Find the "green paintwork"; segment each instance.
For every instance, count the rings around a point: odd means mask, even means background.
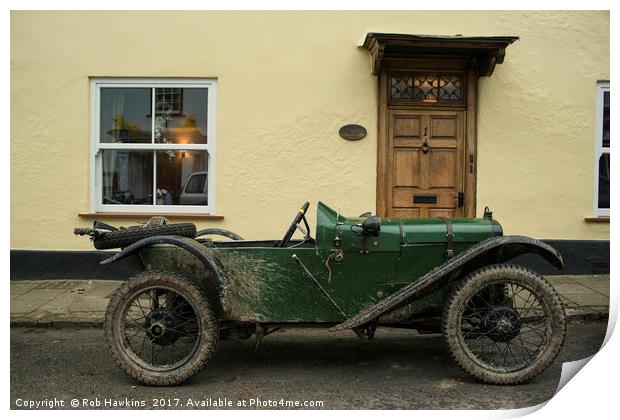
[[[350,218],[339,215],[320,201],[317,208],[316,244],[290,248],[277,248],[249,241],[241,246],[231,246],[231,242],[206,242],[209,254],[223,270],[226,284],[223,302],[225,320],[269,322],[339,322],[344,319],[292,257],[297,257],[326,291],[348,318],[395,292],[446,261],[446,224],[440,219],[402,219],[382,218],[380,236],[364,238],[359,232],[362,218]],[[203,279],[209,275],[203,266],[188,252],[173,246],[154,246],[141,250],[141,255],[147,269],[161,269],[181,271],[194,278]],[[491,221],[483,219],[452,219],[454,234],[454,250],[458,253],[493,235]],[[389,315],[386,319],[391,322],[398,318],[403,319],[442,305],[446,295],[445,290],[440,290]],[[334,258],[339,251],[344,257],[338,262]],[[335,244],[336,233],[340,239],[340,246]],[[329,259],[330,276],[326,265]]]

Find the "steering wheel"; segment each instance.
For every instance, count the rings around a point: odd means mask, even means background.
[[[278,247],[285,247],[288,243],[297,229],[300,222],[303,220],[305,224],[308,231],[306,235],[308,236],[310,234],[310,230],[308,226],[307,222],[305,218],[305,214],[309,206],[309,202],[305,202],[300,209],[296,215],[292,223],[281,241],[279,242]]]

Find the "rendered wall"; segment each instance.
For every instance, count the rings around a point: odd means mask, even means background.
[[[91,224],[77,213],[90,211],[89,77],[217,77],[217,213],[225,216],[221,221],[196,221],[199,228],[214,226],[231,229],[247,238],[274,238],[282,236],[300,204],[307,200],[314,205],[320,199],[345,214],[356,215],[375,208],[377,103],[376,79],[370,74],[370,54],[359,47],[366,32],[461,35],[518,35],[521,39],[507,49],[506,59],[491,78],[481,78],[478,137],[478,214],[488,204],[507,232],[551,239],[609,239],[609,225],[584,223],[584,217],[592,215],[593,196],[596,81],[609,79],[609,14],[605,12],[442,12],[12,12],[11,23],[11,248],[16,249],[89,249],[89,242],[71,235],[73,227]],[[370,134],[360,142],[348,142],[339,138],[338,128],[347,123],[363,124]],[[109,220],[111,224],[129,225],[136,220]]]

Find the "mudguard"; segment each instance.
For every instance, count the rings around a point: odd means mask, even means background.
[[[538,254],[558,269],[562,271],[564,263],[561,254],[556,250],[544,242],[524,236],[502,236],[488,239],[475,245],[427,273],[415,281],[409,284],[398,291],[365,310],[330,329],[332,331],[350,329],[362,326],[371,322],[385,314],[406,305],[414,300],[431,292],[450,281],[458,278],[463,274],[487,265],[505,262],[519,255],[530,253]]]
[[[225,306],[225,295],[226,291],[225,284],[225,277],[222,271],[209,249],[196,240],[185,237],[170,235],[162,235],[149,237],[136,242],[130,245],[111,257],[100,262],[100,264],[109,264],[120,260],[137,252],[146,247],[159,244],[167,244],[179,247],[187,251],[196,257],[205,267],[210,273],[220,302],[222,306]]]

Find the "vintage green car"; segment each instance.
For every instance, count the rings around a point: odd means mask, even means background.
[[[137,254],[145,270],[122,285],[112,296],[104,319],[105,340],[116,363],[132,378],[149,385],[177,385],[197,374],[212,356],[218,340],[231,337],[248,338],[255,334],[257,345],[264,336],[280,328],[322,327],[334,331],[350,329],[363,339],[372,339],[377,326],[414,328],[420,332],[443,333],[449,353],[464,370],[483,382],[494,384],[514,384],[528,381],[548,367],[559,353],[565,337],[566,324],[565,313],[558,294],[543,277],[523,267],[506,262],[523,253],[536,253],[560,270],[563,266],[561,254],[543,242],[523,236],[503,236],[502,228],[487,210],[480,219],[397,219],[365,215],[355,218],[345,217],[318,202],[316,237],[312,239],[306,216],[308,203],[304,204],[281,240],[245,240],[231,232],[211,228],[197,233],[194,224],[168,224],[164,218],[156,218],[144,226],[120,229],[98,222],[93,229],[76,229],[76,234],[89,234],[99,249],[120,247],[121,251],[101,263],[106,264]],[[214,233],[229,237],[217,242],[208,236]],[[291,239],[298,228],[304,235],[303,239]]]

